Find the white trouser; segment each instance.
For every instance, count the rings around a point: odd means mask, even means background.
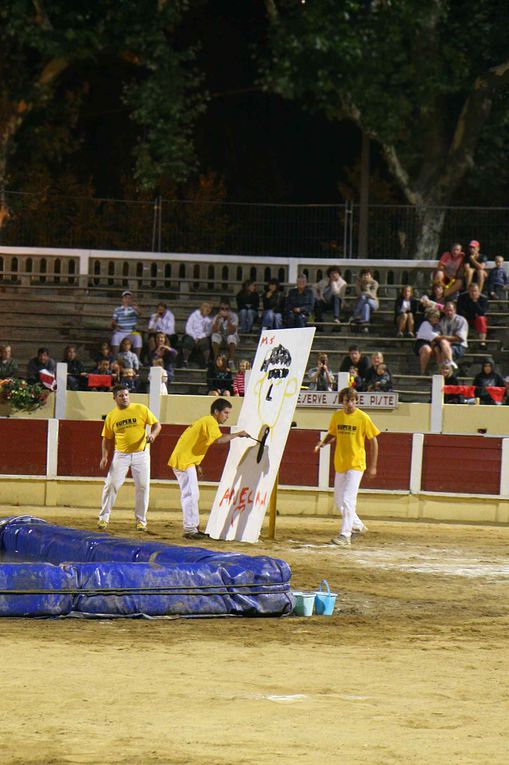
[[[199,526],[199,495],[200,497],[196,467],[193,465],[183,471],[173,468],[173,471],[179,484],[181,496],[181,504],[183,516],[183,524],[184,532],[188,532],[197,531]]]
[[[130,467],[135,487],[135,519],[145,524],[149,501],[150,479],[150,452],[148,448],[143,451],[130,453],[115,451],[105,483],[102,494],[101,508],[99,519],[108,522],[112,508],[120,488],[124,482]]]
[[[357,496],[361,480],[363,475],[363,471],[355,470],[350,470],[335,474],[334,491],[334,495],[335,503],[342,515],[341,535],[351,538],[352,528],[360,529],[364,526],[356,512]]]

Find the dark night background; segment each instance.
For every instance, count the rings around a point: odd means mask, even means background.
[[[307,113],[296,103],[262,92],[256,82],[255,44],[264,34],[266,23],[263,3],[232,2],[228,0],[211,0],[188,16],[183,32],[187,41],[200,43],[196,65],[205,75],[204,86],[211,96],[206,111],[197,122],[195,136],[200,173],[214,172],[224,180],[227,200],[290,203],[333,203],[343,200],[338,183],[349,183],[348,169],[358,164],[361,139],[359,129],[348,123],[333,123],[320,115]],[[101,73],[90,71],[90,90],[77,127],[81,140],[81,148],[71,161],[84,182],[91,176],[96,196],[127,196],[121,178],[130,177],[132,170],[130,152],[135,140],[135,127],[129,122],[127,109],[121,102],[118,62],[108,61]],[[376,166],[376,149],[371,152]]]
[[[194,140],[198,164],[196,173],[187,184],[175,185],[170,178],[163,179],[161,192],[165,197],[192,198],[199,175],[209,175],[224,183],[224,200],[232,202],[261,202],[287,204],[341,203],[346,200],[359,201],[361,132],[352,122],[330,121],[321,114],[307,112],[303,104],[263,92],[258,82],[258,59],[268,30],[263,0],[205,0],[193,4],[178,31],[180,44],[184,50],[191,45],[196,47],[196,69],[203,74],[203,89],[210,95],[205,111],[195,123]],[[122,102],[122,86],[134,72],[114,57],[101,60],[101,68],[95,63],[83,63],[79,69],[70,70],[61,80],[59,98],[63,103],[68,88],[85,88],[77,122],[72,132],[73,152],[49,162],[49,174],[57,182],[67,174],[81,185],[90,184],[86,192],[100,197],[135,198],[138,194],[133,176],[133,149],[137,140],[137,126],[131,121],[128,107]],[[376,143],[371,142],[370,203],[406,204],[407,200],[389,174]],[[472,173],[456,192],[455,204],[497,205],[507,189],[503,177],[480,187]],[[29,178],[29,190],[35,190],[33,180]],[[63,193],[74,193],[63,184]]]

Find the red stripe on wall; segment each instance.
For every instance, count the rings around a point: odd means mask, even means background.
[[[0,473],[18,475],[46,475],[48,421],[44,420],[0,419]]]
[[[365,473],[361,483],[361,488],[368,488],[390,490],[408,490],[410,485],[411,458],[412,446],[412,434],[383,432],[378,436],[379,450],[377,476],[369,481]],[[334,485],[334,463],[333,456],[334,446],[331,447],[330,486]],[[369,465],[369,451],[370,446],[368,441],[366,448]]]
[[[279,482],[284,485],[299,486],[318,486],[319,454],[314,454],[314,448],[319,440],[320,432],[301,429],[291,429],[280,466]]]
[[[106,471],[101,471],[99,465],[101,458],[101,433],[103,425],[102,421],[82,421],[60,420],[59,425],[58,464],[57,475],[75,477],[98,477],[106,475]]]
[[[489,494],[498,495],[500,486],[501,464],[501,438],[484,438],[480,436],[458,436],[426,435],[424,439],[424,448],[422,474],[422,491],[429,491],[459,493]]]

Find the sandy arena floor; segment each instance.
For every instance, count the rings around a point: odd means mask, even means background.
[[[292,565],[294,589],[314,589],[324,576],[340,595],[332,618],[149,620],[53,620],[6,619],[0,620],[2,735],[0,763],[12,765],[125,764],[134,765],[250,765],[270,763],[404,765],[507,765],[509,736],[509,528],[378,522],[369,522],[370,532],[350,549],[338,549],[327,543],[337,526],[337,521],[305,518],[279,518],[276,542],[262,540],[256,547],[211,542],[209,547],[281,556]],[[94,529],[96,518],[82,510],[18,508],[63,525]],[[151,534],[160,540],[181,544],[179,514],[152,513]],[[111,528],[116,535],[132,535],[132,524],[125,511],[117,511]],[[13,515],[13,508],[3,507],[0,515]]]

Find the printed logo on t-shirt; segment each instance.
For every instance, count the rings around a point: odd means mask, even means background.
[[[358,430],[356,425],[343,424],[338,424],[337,426],[338,432],[339,430],[342,434],[349,435],[354,433]]]
[[[133,418],[128,418],[118,421],[114,424],[114,428],[118,430],[121,429],[125,429],[133,427],[137,424],[137,418],[135,417]]]

